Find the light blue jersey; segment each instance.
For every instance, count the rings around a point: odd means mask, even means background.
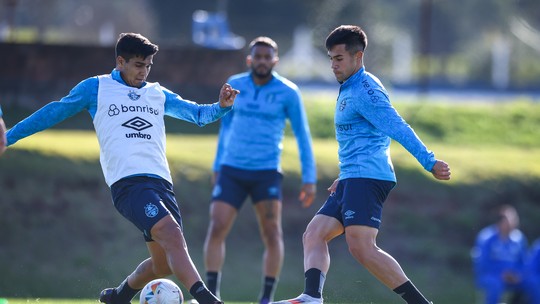
[[[3,115],[3,111],[2,113],[1,105],[0,107],[0,119]]]
[[[240,91],[236,98],[234,109],[227,115],[221,119],[221,125],[214,167],[214,171],[219,171],[221,164],[247,170],[261,170],[272,169],[281,170],[281,162],[282,142],[287,118],[289,120],[297,141],[302,169],[302,177],[303,183],[316,183],[316,169],[309,127],[299,90],[296,85],[274,72],[272,78],[266,85],[258,86],[254,82],[249,72],[231,76],[227,82]]]
[[[391,104],[387,93],[380,81],[362,68],[342,83],[336,105],[335,114],[335,129],[338,146],[338,151],[340,171],[339,179],[354,178],[369,178],[381,180],[396,181],[390,154],[390,147],[391,139],[396,140],[414,156],[427,171],[431,171],[436,161],[434,153],[428,150],[409,125],[404,121]]]

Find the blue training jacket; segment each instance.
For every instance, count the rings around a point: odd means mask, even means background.
[[[478,235],[476,241],[472,254],[474,268],[477,278],[484,276],[495,276],[499,277],[504,271],[512,271],[518,273],[523,273],[525,260],[527,252],[527,239],[520,230],[514,229],[510,234],[509,239],[501,239],[497,225],[491,225],[481,230]]]
[[[337,100],[334,118],[340,169],[339,179],[354,178],[369,178],[396,182],[396,178],[390,156],[390,147],[391,139],[396,140],[412,154],[427,171],[431,171],[436,161],[434,153],[428,150],[412,129],[402,118],[390,103],[388,95],[384,87],[376,77],[362,68],[342,83]]]
[[[247,72],[231,76],[227,82],[240,91],[236,98],[233,110],[221,119],[221,124],[214,166],[214,171],[219,171],[221,164],[247,170],[281,169],[281,161],[282,143],[286,121],[289,120],[297,141],[302,170],[302,179],[304,183],[316,183],[316,169],[309,126],[299,90],[295,84],[274,72],[273,77],[267,84],[259,86],[254,83],[250,73]]]

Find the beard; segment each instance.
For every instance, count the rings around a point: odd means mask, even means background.
[[[257,67],[252,66],[252,73],[254,77],[260,78],[262,79],[267,78],[271,75],[272,71],[272,68],[267,68],[266,66],[260,65]]]

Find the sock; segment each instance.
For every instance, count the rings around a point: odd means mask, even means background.
[[[207,288],[202,281],[198,281],[191,287],[189,291],[192,296],[196,299],[199,304],[212,304],[217,301],[217,302],[221,301],[211,293]]]
[[[393,290],[393,291],[399,295],[409,304],[428,304],[430,303],[418,290],[412,283],[411,281],[408,281],[403,284]]]
[[[273,298],[273,296],[277,282],[276,278],[266,276],[264,279],[264,283],[262,293],[262,295],[259,300],[266,299],[271,301]]]
[[[210,271],[206,273],[207,279],[206,283],[209,290],[211,292],[218,297],[219,297],[220,292],[220,288],[221,272],[216,272]]]
[[[119,302],[130,302],[133,298],[141,289],[134,289],[130,287],[128,283],[128,279],[127,278],[117,287],[116,288],[116,295],[115,299],[119,299]]]
[[[303,293],[315,298],[322,298],[322,292],[325,280],[325,276],[320,270],[315,268],[311,268],[305,272],[305,288]]]

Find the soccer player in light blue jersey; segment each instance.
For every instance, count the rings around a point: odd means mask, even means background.
[[[302,294],[294,299],[275,302],[280,304],[293,303],[323,303],[323,285],[331,262],[327,244],[337,236],[344,234],[350,252],[354,258],[386,286],[398,294],[409,304],[422,304],[429,303],[410,281],[394,258],[377,246],[376,239],[382,219],[382,207],[389,193],[396,183],[396,179],[390,156],[390,140],[394,139],[406,148],[420,163],[424,169],[432,173],[435,178],[441,180],[450,180],[450,169],[446,163],[435,158],[433,152],[429,151],[411,128],[399,115],[390,102],[387,92],[379,80],[364,69],[363,58],[367,42],[366,34],[359,26],[345,25],[333,30],[326,39],[326,46],[331,63],[331,67],[337,80],[341,84],[335,110],[335,129],[338,146],[340,175],[329,188],[330,196],[308,225],[303,237],[305,282],[305,288]]]
[[[6,133],[5,135],[6,129],[5,124],[3,118],[3,113],[1,107],[0,108],[0,154],[1,156],[6,149],[6,144],[7,142],[6,137]]]
[[[281,195],[282,185],[281,162],[282,143],[286,121],[289,120],[297,141],[302,171],[302,185],[299,198],[305,208],[312,204],[316,190],[316,170],[309,127],[299,90],[295,84],[277,74],[273,69],[278,61],[278,45],[269,37],[258,37],[250,43],[247,63],[250,71],[229,77],[228,83],[241,91],[235,102],[235,108],[226,116],[222,118],[214,167],[216,177],[210,208],[210,222],[204,248],[208,288],[219,296],[221,270],[225,260],[225,240],[245,199],[250,196],[259,225],[260,233],[265,248],[262,266],[263,276],[262,289],[259,295],[259,303],[268,303],[272,298],[282,266],[284,250],[281,221],[282,208]]]
[[[200,304],[223,303],[207,289],[190,257],[182,230],[182,219],[173,191],[171,174],[166,157],[164,114],[202,126],[217,120],[231,110],[238,91],[226,83],[220,90],[219,101],[209,105],[202,105],[186,100],[156,83],[146,81],[153,63],[153,58],[159,48],[142,35],[133,33],[122,33],[116,43],[116,67],[111,73],[85,79],[72,89],[70,93],[59,101],[51,102],[7,131],[7,141],[10,146],[23,138],[48,128],[81,111],[87,110],[92,117],[100,148],[100,160],[106,183],[110,185],[114,207],[143,233],[150,257],[142,262],[117,288],[108,288],[102,291],[99,301],[109,304],[128,304],[139,290],[152,280],[174,274]]]

